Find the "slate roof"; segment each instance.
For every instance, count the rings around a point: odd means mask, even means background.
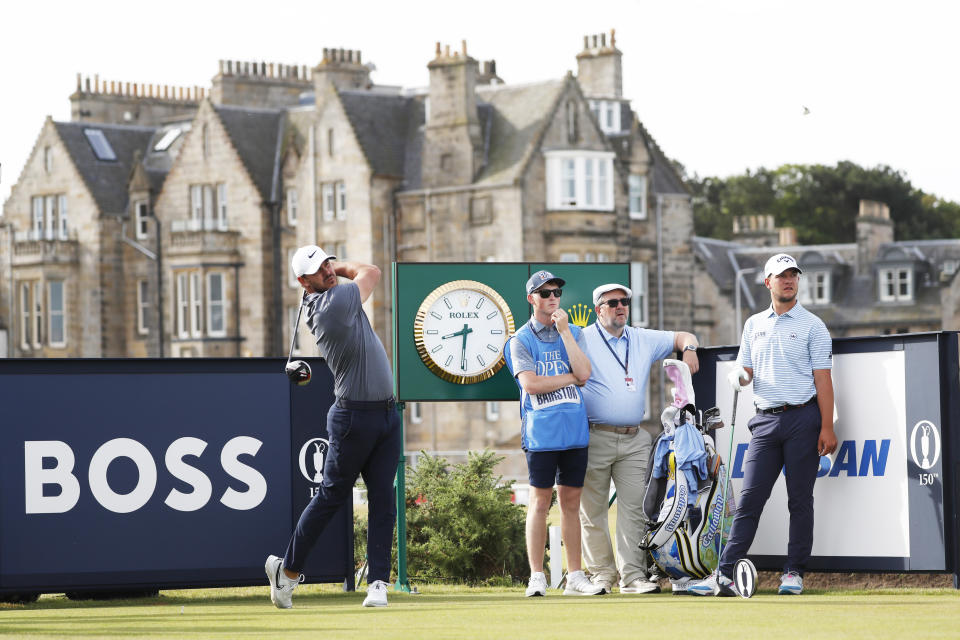
[[[127,182],[132,168],[134,152],[138,150],[145,154],[156,128],[137,126],[74,122],[54,122],[58,135],[63,142],[70,157],[96,202],[101,214],[123,214],[126,210],[128,202]],[[104,161],[97,158],[84,132],[85,128],[101,130],[116,155],[116,161]]]
[[[411,111],[417,111],[412,97],[396,94],[387,94],[368,91],[340,90],[339,95],[340,99],[355,134],[374,173],[382,176],[403,177],[408,139],[408,130],[412,123]]]
[[[280,197],[280,153],[285,123],[285,111],[281,110],[215,105],[214,108],[258,191],[265,202],[278,202]]]
[[[734,280],[737,269],[757,269],[741,276],[742,305],[753,314],[769,306],[770,298],[760,273],[768,257],[781,251],[793,255],[807,275],[816,270],[829,270],[831,274],[830,301],[827,305],[809,304],[805,305],[831,328],[876,327],[930,323],[939,324],[941,320],[940,286],[950,283],[955,272],[944,271],[945,263],[954,262],[951,268],[960,264],[960,240],[899,241],[882,245],[869,273],[858,275],[856,271],[857,244],[851,243],[799,246],[755,247],[735,242],[695,236],[692,243],[700,267],[707,271],[719,290],[732,299],[735,295]],[[879,302],[878,266],[897,263],[912,266],[914,270],[914,300],[899,302]]]
[[[514,182],[521,177],[529,159],[535,151],[565,84],[564,78],[549,81],[519,85],[486,85],[477,87],[477,99],[490,106],[492,119],[488,138],[489,142],[486,155],[486,164],[474,182],[479,185]]]

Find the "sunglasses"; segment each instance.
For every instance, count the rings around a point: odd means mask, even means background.
[[[612,308],[616,308],[619,304],[625,307],[629,307],[631,302],[631,298],[625,297],[621,298],[610,299],[600,303],[601,305],[605,304]]]
[[[560,298],[562,294],[562,288],[555,288],[553,289],[542,289],[537,291],[537,294],[542,298],[547,299],[552,295],[557,298]]]

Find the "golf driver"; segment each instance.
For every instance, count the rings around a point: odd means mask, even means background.
[[[291,382],[301,386],[307,385],[310,381],[312,373],[311,369],[308,363],[302,360],[291,361],[305,299],[308,292],[304,291],[300,304],[296,321],[292,329],[292,338],[287,362],[285,366],[285,372],[288,378]]]
[[[737,593],[744,598],[751,598],[755,593],[757,586],[757,570],[750,559],[742,558],[735,563],[733,580]],[[727,460],[727,474],[723,484],[723,510],[721,514],[720,532],[724,531],[727,508],[727,493],[730,482],[730,470],[733,464],[732,455],[738,399],[740,394],[740,390],[735,390],[734,394],[730,428],[730,442]],[[721,542],[718,557],[722,555],[725,539],[722,532],[720,538]]]

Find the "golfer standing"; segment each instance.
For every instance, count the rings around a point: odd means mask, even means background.
[[[533,317],[505,344],[505,359],[521,390],[521,438],[527,461],[531,488],[526,521],[526,545],[531,574],[525,596],[545,596],[547,583],[543,569],[547,530],[546,521],[556,483],[561,515],[561,532],[568,573],[564,595],[599,595],[604,593],[603,588],[590,582],[581,569],[580,525],[578,513],[587,461],[588,430],[586,412],[580,387],[591,374],[590,361],[582,350],[583,337],[579,327],[571,326],[559,301],[565,281],[542,269],[533,274],[526,283],[527,300],[533,307]]]
[[[765,283],[771,294],[771,307],[746,319],[736,367],[728,379],[735,392],[753,379],[757,414],[747,423],[752,435],[744,464],[743,483],[729,540],[721,555],[718,571],[712,576],[688,588],[691,593],[702,595],[736,595],[730,579],[736,561],[745,557],[754,538],[763,508],[782,468],[785,474],[790,519],[787,558],[779,589],[779,594],[801,594],[803,574],[812,549],[814,521],[813,491],[821,455],[831,454],[838,446],[833,424],[832,341],[824,323],[798,303],[797,296],[801,271],[794,258],[786,254],[776,254],[765,265]]]
[[[316,245],[298,248],[292,259],[291,267],[306,292],[307,322],[334,377],[336,399],[327,416],[329,447],[318,492],[303,511],[283,558],[271,555],[266,560],[265,568],[271,587],[271,599],[278,608],[292,608],[292,592],[303,578],[301,571],[314,544],[332,517],[349,496],[359,474],[366,484],[369,509],[367,552],[369,571],[367,595],[363,603],[364,607],[386,606],[393,532],[396,515],[393,485],[401,448],[399,418],[393,395],[393,379],[386,353],[361,306],[369,298],[381,275],[377,266],[350,262],[337,262]],[[339,285],[338,275],[353,281]]]

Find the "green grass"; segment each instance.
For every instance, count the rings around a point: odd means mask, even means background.
[[[304,585],[294,594],[294,610],[279,611],[270,604],[267,587],[165,591],[158,598],[122,601],[76,602],[51,594],[30,605],[0,604],[0,636],[23,638],[321,638],[493,638],[516,639],[577,638],[647,638],[682,637],[735,638],[960,638],[960,592],[949,590],[891,590],[867,592],[811,592],[794,598],[761,591],[751,599],[677,597],[667,594],[632,596],[619,594],[588,598],[564,597],[554,590],[545,598],[522,598],[522,588],[471,588],[459,586],[417,585],[421,594],[391,593],[387,609],[362,609],[362,593],[343,593],[336,585]]]

